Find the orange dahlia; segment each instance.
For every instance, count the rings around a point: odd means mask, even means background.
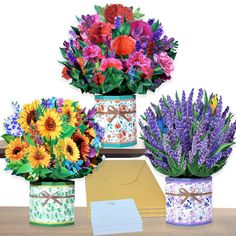
[[[80,152],[80,154],[82,158],[82,159],[86,160],[89,154],[90,149],[89,144],[89,138],[84,135],[78,130],[79,131],[77,131],[73,134],[71,138],[76,144]]]
[[[111,39],[112,34],[112,30],[113,26],[109,23],[99,22],[97,22],[92,25],[92,26],[88,31],[88,36],[91,42],[95,44],[102,44],[107,38],[110,39]]]
[[[122,4],[111,4],[107,6],[104,11],[104,16],[106,21],[112,24],[114,24],[115,17],[119,16],[120,18],[121,16],[121,23],[123,23],[125,18],[127,22],[128,22],[132,21],[133,17],[133,13],[131,9],[131,8],[123,6]]]
[[[136,42],[132,37],[124,35],[120,36],[119,36],[112,41],[111,45],[111,49],[116,52],[117,55],[123,56],[131,54],[135,49],[135,42]]]

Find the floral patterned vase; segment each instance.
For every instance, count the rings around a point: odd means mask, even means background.
[[[204,225],[212,222],[212,177],[204,178],[172,178],[166,177],[166,222],[170,224],[186,226]]]
[[[137,136],[136,119],[136,100],[134,95],[114,96],[106,96],[96,95],[95,97],[96,103],[97,113],[95,117],[95,121],[101,125],[105,130],[105,134],[104,138],[102,142],[103,147],[126,147],[135,145],[137,142],[136,134]]]
[[[63,182],[34,182],[30,183],[30,206],[29,210],[30,214],[30,224],[44,226],[63,226],[70,225],[74,224],[74,210],[75,190],[73,181],[67,181]]]

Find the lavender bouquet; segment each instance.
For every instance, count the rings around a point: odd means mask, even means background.
[[[175,101],[169,96],[160,98],[159,105],[152,104],[146,111],[139,123],[141,127],[142,131],[141,137],[144,141],[145,146],[147,150],[145,154],[151,161],[156,170],[166,175],[173,177],[207,177],[219,171],[225,164],[232,150],[232,146],[234,144],[234,136],[236,129],[236,121],[232,122],[233,116],[228,107],[223,111],[222,104],[222,98],[212,94],[208,97],[207,93],[203,89],[199,89],[197,99],[193,101],[194,90],[192,90],[187,98],[183,90],[181,101],[177,93]]]

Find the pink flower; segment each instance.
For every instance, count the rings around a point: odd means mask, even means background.
[[[139,40],[139,39],[144,37],[146,38],[147,36],[147,41],[148,41],[152,40],[153,36],[153,33],[151,27],[148,23],[143,21],[144,20],[137,20],[139,21],[135,21],[131,23],[131,36],[137,40]]]
[[[107,68],[114,67],[118,70],[122,70],[122,64],[120,60],[113,58],[103,58],[101,62],[100,69],[101,71],[105,71]]]
[[[104,55],[103,55],[101,50],[99,46],[95,45],[91,45],[86,47],[83,49],[83,55],[85,60],[90,61],[88,60],[96,61],[96,59],[100,59],[104,57]]]
[[[173,59],[171,57],[170,58],[166,52],[162,52],[158,54],[154,54],[154,61],[160,64],[161,68],[164,70],[165,74],[169,77],[172,72],[173,72],[174,68]]]
[[[130,56],[127,61],[128,72],[131,68],[134,68],[135,70],[142,71],[142,72],[145,76],[145,78],[150,78],[152,74],[153,70],[151,67],[151,60],[144,55],[141,51],[138,51],[131,55]]]

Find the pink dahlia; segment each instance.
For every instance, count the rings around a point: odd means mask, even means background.
[[[118,70],[122,70],[122,62],[120,60],[113,58],[103,58],[101,62],[101,63],[100,67],[101,71],[105,71],[107,68],[114,67]]]
[[[144,55],[141,51],[137,51],[139,52],[136,52],[129,57],[127,61],[127,65],[128,71],[132,68],[133,68],[139,71],[143,71],[141,72],[143,73],[145,78],[150,78],[152,74],[153,70],[151,67],[151,60]]]
[[[147,37],[149,42],[150,41],[151,41],[153,37],[153,33],[151,27],[148,23],[143,21],[144,20],[140,20],[132,22],[131,23],[131,36],[137,40],[141,39],[139,38]]]
[[[83,49],[83,56],[85,60],[90,61],[88,60],[96,61],[96,59],[100,59],[104,57],[104,55],[103,55],[101,50],[99,46],[95,45],[91,45],[86,47]]]
[[[168,56],[169,55],[165,52],[162,52],[158,54],[154,54],[154,61],[160,64],[161,68],[164,70],[165,74],[169,77],[170,75],[174,70],[174,66],[173,62],[174,62],[172,58]]]

